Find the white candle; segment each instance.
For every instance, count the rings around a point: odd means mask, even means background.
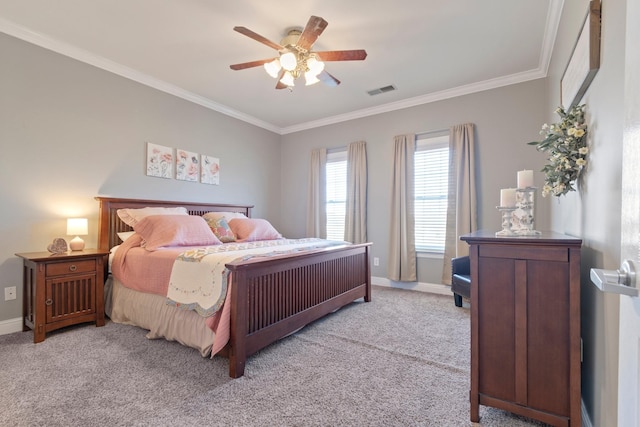
[[[501,189],[500,194],[500,206],[503,207],[515,207],[516,203],[516,189],[512,188],[507,188],[509,189]]]
[[[533,171],[531,170],[525,170],[521,171],[517,171],[517,185],[519,189],[523,189],[526,188],[533,187]]]

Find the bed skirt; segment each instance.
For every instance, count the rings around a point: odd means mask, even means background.
[[[146,337],[150,339],[158,339],[162,338],[171,341],[176,341],[186,346],[197,349],[203,357],[213,357],[211,351],[215,337],[214,333],[207,325],[205,319],[193,311],[184,310],[166,304],[166,298],[158,295],[144,293],[127,288],[111,275],[105,283],[105,313],[113,322],[136,326],[148,330]]]

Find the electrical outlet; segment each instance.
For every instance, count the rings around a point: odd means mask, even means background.
[[[10,287],[5,287],[5,301],[11,300],[15,300],[17,298],[16,293],[16,287],[14,286]]]
[[[374,267],[375,266],[379,266],[379,259],[378,257],[374,257],[373,260]]]

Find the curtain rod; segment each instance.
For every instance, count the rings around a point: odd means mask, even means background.
[[[346,146],[338,146],[340,147],[336,147],[328,148],[327,150],[327,154],[335,152],[346,151],[348,147]]]
[[[446,129],[442,129],[436,130],[426,131],[418,132],[414,135],[419,136],[421,136],[426,135],[444,133],[447,132],[448,134],[449,130],[447,127]]]

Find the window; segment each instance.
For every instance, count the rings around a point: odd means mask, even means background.
[[[326,173],[326,204],[327,226],[327,239],[332,240],[344,240],[346,205],[347,183],[347,150],[331,152],[327,153]]]
[[[415,187],[415,244],[417,252],[444,253],[447,206],[448,184],[449,150],[449,134],[442,136],[422,137],[418,136],[414,161]]]

